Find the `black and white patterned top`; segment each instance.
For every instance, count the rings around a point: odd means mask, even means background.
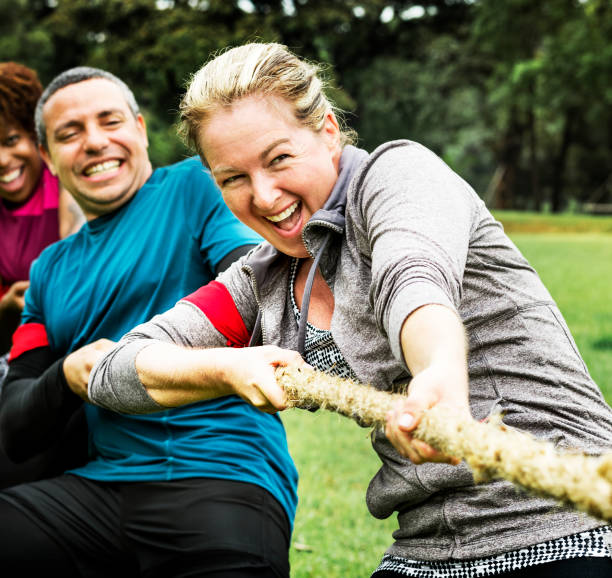
[[[566,559],[582,557],[612,557],[612,526],[604,526],[592,530],[533,545],[529,547],[504,553],[496,556],[464,561],[451,561],[429,562],[400,558],[386,554],[371,578],[394,576],[416,578],[469,578],[494,576],[504,572],[515,571],[532,566]],[[318,369],[342,377],[356,380],[356,376],[343,357],[332,336],[331,331],[319,329],[307,322],[304,359],[310,364]],[[290,285],[290,294],[293,311],[298,325],[301,314],[295,301],[294,286],[299,259],[294,259],[291,264]]]
[[[306,362],[320,370],[339,377],[357,380],[355,375],[344,359],[332,336],[331,331],[318,328],[307,322],[304,358]],[[299,324],[301,313],[295,301],[294,290],[295,280],[299,259],[293,259],[291,265],[290,280],[289,278],[291,302],[296,321]]]

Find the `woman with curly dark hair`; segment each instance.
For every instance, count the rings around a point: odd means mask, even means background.
[[[46,246],[75,231],[84,221],[80,210],[70,195],[60,187],[57,177],[52,175],[39,154],[34,125],[34,111],[43,88],[35,71],[23,65],[12,62],[2,62],[0,66],[0,392],[8,366],[7,360],[13,334],[20,322],[25,292],[29,285],[29,269],[32,262]],[[50,475],[49,465],[58,460],[52,452],[35,457],[21,464],[13,464],[0,450],[0,488]]]
[[[68,195],[60,190],[58,179],[53,176],[40,157],[36,140],[34,124],[34,112],[37,101],[42,91],[42,86],[35,71],[18,63],[5,62],[0,64],[0,355],[6,354],[10,347],[12,334],[19,324],[25,291],[28,285],[29,268],[31,263],[45,247],[73,231],[82,221],[76,205]]]

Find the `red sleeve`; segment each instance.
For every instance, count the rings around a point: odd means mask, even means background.
[[[227,345],[231,347],[245,347],[249,344],[250,335],[236,306],[230,293],[222,283],[213,280],[182,300],[193,304],[203,312],[218,331],[227,338]]]
[[[18,327],[13,336],[13,345],[10,352],[9,358],[9,362],[15,359],[26,352],[36,348],[48,346],[49,342],[45,326],[39,323],[26,323]]]

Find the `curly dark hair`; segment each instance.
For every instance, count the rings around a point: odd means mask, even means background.
[[[0,120],[5,124],[15,124],[36,139],[34,116],[36,104],[42,92],[42,86],[35,71],[23,65],[13,62],[1,62],[0,67]]]

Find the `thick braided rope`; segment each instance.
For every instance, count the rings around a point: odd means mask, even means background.
[[[413,435],[446,454],[464,460],[471,467],[476,483],[498,478],[508,480],[535,494],[553,498],[565,505],[569,505],[606,521],[612,521],[612,454],[606,454],[598,457],[575,453],[558,453],[550,442],[538,441],[528,434],[506,427],[498,416],[483,423],[457,416],[445,408],[435,407],[425,413]],[[279,367],[276,371],[277,381],[286,391],[290,406],[306,408],[316,406],[350,417],[365,426],[383,427],[387,413],[402,396],[379,391],[373,388],[307,368]]]

